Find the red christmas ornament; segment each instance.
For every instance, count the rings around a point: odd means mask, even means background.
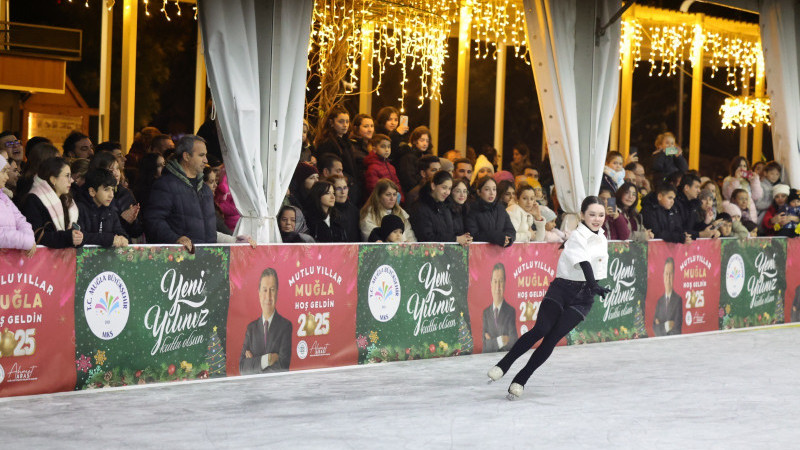
[[[171,364],[168,368],[168,373],[169,375],[173,375],[174,374],[176,370],[176,366],[173,364]]]
[[[405,352],[407,355],[410,354],[410,348],[406,348],[405,351]]]
[[[135,375],[136,378],[140,378],[142,374],[142,371],[140,370],[136,372]]]
[[[172,254],[169,254],[168,256],[168,260],[170,261],[174,261],[172,260],[174,259]]]
[[[619,330],[615,328],[614,331],[615,336],[619,336]]]
[[[429,349],[431,353],[435,353],[436,348],[434,344],[430,344]]]

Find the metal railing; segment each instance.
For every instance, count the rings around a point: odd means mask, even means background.
[[[31,56],[69,61],[76,61],[82,58],[82,30],[76,29],[0,21],[0,54],[7,54],[25,56]]]

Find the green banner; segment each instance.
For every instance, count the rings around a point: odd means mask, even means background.
[[[414,244],[410,245],[364,245],[359,248],[358,299],[356,331],[356,341],[359,352],[359,363],[367,363],[449,356],[473,352],[473,344],[467,300],[467,250],[458,245],[432,244]]]
[[[759,239],[744,240],[726,239],[722,243],[722,260],[719,323],[720,329],[739,328],[780,323],[784,323],[784,305],[783,294],[786,288],[786,239]]]
[[[181,248],[167,247],[130,247],[116,250],[95,248],[78,250],[75,313],[77,389],[95,388],[225,376],[225,328],[229,295],[228,267],[229,249],[221,247],[196,247],[196,254],[189,254]]]
[[[647,337],[644,317],[648,270],[647,261],[647,244],[631,242],[609,242],[609,250],[608,277],[597,283],[612,290],[605,299],[595,296],[595,302],[586,319],[567,335],[568,344],[579,344],[641,338]]]

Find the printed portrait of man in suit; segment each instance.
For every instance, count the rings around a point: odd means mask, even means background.
[[[664,294],[657,301],[655,316],[653,324],[653,329],[656,336],[675,335],[681,334],[683,315],[683,299],[675,292],[673,288],[675,265],[673,258],[669,257],[665,263],[663,275],[664,289]]]
[[[278,279],[277,272],[272,268],[267,268],[261,274],[258,291],[258,298],[260,303],[262,314],[247,326],[239,363],[239,367],[241,375],[285,371],[289,370],[291,355],[291,345],[292,327],[290,321],[278,314],[276,307],[278,291]]]
[[[491,290],[492,304],[483,311],[482,323],[483,341],[483,352],[508,351],[518,339],[515,321],[515,309],[504,300],[504,294],[506,279],[505,269],[503,263],[497,263],[493,268],[491,276]]]

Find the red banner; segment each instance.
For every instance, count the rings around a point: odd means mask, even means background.
[[[645,324],[649,336],[656,336],[692,333],[717,330],[719,326],[719,311],[721,253],[719,240],[704,239],[695,241],[688,245],[667,243],[662,241],[651,241],[648,246],[648,285],[645,315]]]
[[[227,330],[227,375],[233,375],[351,365],[357,364],[357,349],[355,339],[356,296],[358,245],[284,245],[259,247],[255,250],[248,247],[232,247],[230,254],[230,299]],[[273,316],[265,334],[263,320],[264,314]],[[270,291],[277,287],[276,302],[271,305]],[[275,362],[269,361],[271,354],[278,358]],[[272,281],[277,275],[277,286]]]
[[[75,249],[53,250],[39,248],[31,259],[17,250],[0,250],[0,397],[37,394],[70,390],[74,389],[76,383],[74,325],[74,297],[76,270]]]
[[[468,296],[469,312],[472,324],[472,332],[476,353],[508,350],[519,337],[534,326],[540,305],[550,284],[555,277],[559,254],[559,244],[532,243],[530,244],[516,244],[504,249],[496,245],[484,244],[471,245],[469,253],[469,287]],[[494,314],[495,298],[499,304],[498,313]],[[565,338],[559,345],[566,344]]]
[[[786,323],[793,322],[800,322],[800,238],[788,239],[787,245],[786,280],[785,305],[784,311]]]

